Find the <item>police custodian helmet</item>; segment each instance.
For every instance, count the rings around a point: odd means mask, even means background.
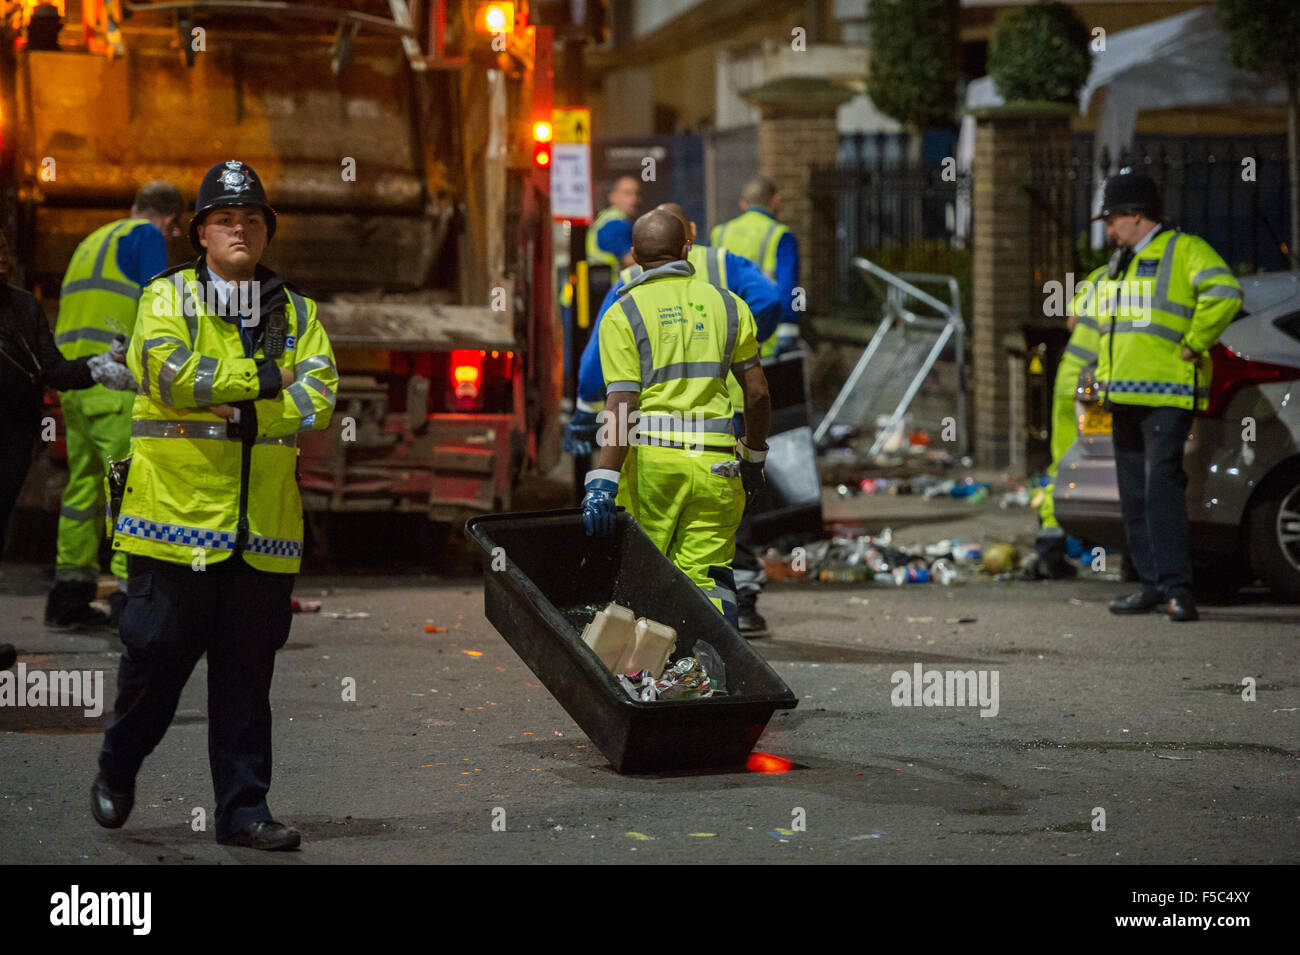
[[[274,236],[276,225],[276,213],[269,203],[260,179],[252,167],[238,160],[231,160],[214,165],[204,176],[197,195],[195,213],[189,228],[191,242],[196,252],[203,252],[199,239],[198,229],[210,211],[217,208],[250,205],[260,206],[264,210],[267,220],[267,241]]]
[[[1162,199],[1158,188],[1153,180],[1144,174],[1135,172],[1128,166],[1107,179],[1104,186],[1101,212],[1094,219],[1102,219],[1114,214],[1142,213],[1154,221],[1161,219]]]

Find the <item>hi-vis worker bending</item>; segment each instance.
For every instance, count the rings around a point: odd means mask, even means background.
[[[1060,461],[1077,439],[1079,428],[1076,412],[1076,397],[1078,377],[1084,368],[1096,362],[1099,338],[1097,320],[1094,313],[1097,286],[1105,279],[1107,269],[1104,265],[1091,273],[1077,291],[1071,307],[1076,323],[1057,368],[1053,389],[1050,445],[1051,461],[1047,473],[1052,480],[1045,488],[1039,513],[1042,529],[1060,528],[1054,516],[1054,489]]]
[[[302,553],[302,509],[295,475],[297,433],[327,428],[335,404],[338,378],[331,346],[316,317],[315,302],[287,289],[287,346],[275,365],[294,370],[295,382],[272,398],[260,400],[259,360],[265,360],[261,348],[246,357],[239,314],[223,317],[210,314],[193,265],[160,275],[143,293],[127,363],[142,387],[133,409],[131,466],[114,540],[114,549],[175,563],[193,563],[201,549],[207,562],[221,562],[239,550],[253,569],[285,574],[298,572]],[[207,410],[213,405],[254,400],[257,432],[251,445],[231,436],[226,421]],[[267,280],[262,280],[262,302],[266,301]]]
[[[1241,307],[1242,293],[1237,280],[1214,249],[1201,238],[1170,229],[1160,231],[1130,262],[1123,277],[1098,283],[1095,307],[1099,331],[1098,386],[1111,403],[1201,409],[1207,407],[1213,365],[1207,352]],[[1200,355],[1196,362],[1181,359],[1183,345]]]
[[[124,459],[129,450],[129,416],[133,395],[96,384],[87,390],[67,392],[60,397],[67,438],[69,474],[62,496],[58,531],[56,579],[94,581],[99,577],[98,554],[104,521],[104,479],[108,460]],[[119,268],[118,244],[137,229],[156,229],[146,218],[129,218],[108,223],[87,236],[74,251],[61,287],[55,341],[65,358],[72,360],[109,351],[117,335],[131,336],[141,287]],[[111,568],[118,578],[126,578],[125,558],[114,555]]]
[[[755,324],[749,308],[736,295],[693,277],[694,268],[683,260],[644,272],[630,282],[604,317],[600,329],[600,354],[608,392],[639,391],[640,435],[624,466],[616,503],[626,508],[658,548],[706,594],[724,615],[735,621],[735,585],[730,565],[734,554],[734,536],[744,511],[745,497],[735,458],[731,400],[724,380],[729,371],[742,372],[759,363]]]

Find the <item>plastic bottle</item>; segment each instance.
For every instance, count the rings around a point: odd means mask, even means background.
[[[657,679],[662,675],[667,659],[675,647],[676,639],[676,630],[664,624],[641,617],[635,624],[635,646],[627,663],[622,666],[620,672],[633,672],[643,669],[648,670],[653,677]]]
[[[583,630],[582,639],[614,674],[627,672],[626,661],[633,654],[636,638],[636,619],[631,610],[612,602],[604,610],[598,611],[593,619]]]

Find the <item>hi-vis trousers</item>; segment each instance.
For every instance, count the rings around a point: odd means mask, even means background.
[[[616,503],[626,509],[659,550],[700,587],[733,627],[739,624],[732,564],[735,548],[735,535],[744,512],[745,496],[740,476],[730,477],[713,472],[713,466],[736,460],[733,449],[689,449],[667,446],[642,445],[632,448],[624,465]]]
[[[129,392],[112,392],[118,407],[106,411],[102,400],[92,405],[93,413],[87,413],[80,395],[69,391],[61,396],[66,435],[69,477],[63,492],[58,530],[56,580],[97,580],[99,575],[98,551],[105,527],[105,479],[109,460],[120,461],[129,454],[131,435],[131,405],[135,396]],[[126,554],[114,553],[111,563],[112,571],[123,583],[127,577]]]

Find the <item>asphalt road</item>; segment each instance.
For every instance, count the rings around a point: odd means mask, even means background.
[[[273,854],[217,846],[212,834],[203,661],[188,685],[175,723],[140,775],[136,808],[124,830],[102,831],[90,818],[87,798],[104,721],[71,708],[0,707],[0,863],[260,863],[510,862],[1289,863],[1300,857],[1300,718],[1296,610],[1255,594],[1203,610],[1203,622],[1177,626],[1157,615],[1118,619],[1104,608],[1126,585],[1088,575],[1078,581],[1031,584],[970,580],[957,587],[774,583],[761,602],[772,632],[752,642],[800,698],[798,709],[776,714],[757,748],[792,761],[789,772],[619,776],[486,620],[479,580],[413,573],[366,576],[357,572],[300,577],[297,597],[322,600],[325,611],[369,613],[360,620],[301,614],[278,661],[274,685],[275,767],[271,809],[304,833],[301,852]],[[119,646],[115,638],[47,633],[41,624],[41,568],[9,566],[0,581],[0,625],[29,669],[102,669],[110,708]],[[920,543],[946,536],[1027,538],[1033,527],[1028,512],[954,502],[861,498],[831,506]],[[895,706],[891,676],[924,669],[997,672],[997,713],[986,717],[974,706]],[[1255,680],[1255,701],[1241,699],[1246,676]],[[355,681],[355,702],[342,699],[348,679]],[[199,808],[207,815],[207,831],[195,831]]]

